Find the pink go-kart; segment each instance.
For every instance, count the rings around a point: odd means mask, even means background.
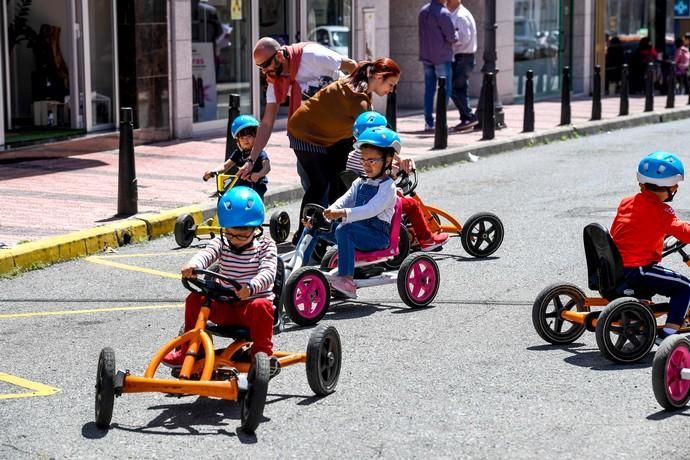
[[[402,217],[402,204],[397,199],[391,225],[390,245],[385,249],[368,252],[356,251],[354,280],[358,290],[362,288],[397,283],[398,293],[403,302],[414,309],[427,306],[435,299],[440,283],[440,273],[437,263],[427,253],[407,255],[398,268],[392,268],[389,262],[400,255],[399,242]],[[332,295],[329,278],[337,274],[337,247],[330,247],[322,259],[320,266],[302,266],[304,253],[311,240],[318,237],[319,230],[327,231],[331,224],[323,215],[324,208],[314,204],[307,204],[302,214],[311,218],[312,226],[301,238],[292,257],[285,264],[286,280],[282,295],[282,301],[286,311],[292,320],[299,325],[312,325],[321,320],[328,311]]]
[[[675,334],[668,337],[664,340],[656,352],[653,362],[652,371],[652,383],[654,394],[658,402],[666,410],[676,410],[685,407],[690,399],[690,338],[686,335]]]

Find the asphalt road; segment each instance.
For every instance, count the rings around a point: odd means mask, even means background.
[[[167,458],[178,456],[265,458],[586,458],[665,458],[684,455],[688,412],[665,413],[656,403],[651,388],[651,355],[635,365],[613,365],[599,354],[593,333],[587,333],[570,346],[554,347],[541,340],[531,324],[531,304],[541,289],[556,281],[573,282],[587,289],[581,228],[592,221],[609,226],[620,198],[636,191],[635,169],[640,156],[659,148],[677,152],[688,162],[687,138],[690,122],[682,121],[617,132],[487,157],[475,162],[422,172],[418,191],[425,201],[442,206],[463,221],[475,212],[490,211],[500,216],[507,232],[502,246],[491,259],[475,260],[464,252],[457,237],[435,256],[441,268],[442,286],[432,307],[415,311],[401,303],[394,285],[361,291],[359,300],[335,306],[322,322],[338,327],[343,343],[343,367],[336,393],[319,400],[310,392],[303,366],[288,367],[271,383],[263,420],[254,437],[240,432],[238,404],[193,396],[180,398],[157,394],[128,394],[116,400],[111,430],[100,431],[93,422],[96,363],[102,346],[114,347],[118,367],[141,375],[156,348],[175,335],[181,323],[186,292],[174,275],[194,249],[178,250],[172,237],[119,249],[117,253],[57,265],[0,282],[0,458]],[[311,330],[291,326],[275,338],[276,348],[304,351]],[[681,216],[690,219],[690,193],[683,185],[673,204]],[[38,396],[13,398],[30,393],[31,381],[59,390],[38,387]],[[679,258],[670,256],[667,265],[684,271]],[[295,216],[297,204],[285,207]]]

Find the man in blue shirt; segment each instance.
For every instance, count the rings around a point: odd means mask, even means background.
[[[453,55],[452,44],[458,39],[449,10],[445,8],[446,0],[432,0],[422,8],[418,17],[419,47],[420,53],[419,58],[424,66],[424,79],[425,83],[424,102],[425,130],[430,130],[434,129],[433,106],[437,77],[446,77],[446,105],[450,94],[450,84],[452,80],[452,71]]]

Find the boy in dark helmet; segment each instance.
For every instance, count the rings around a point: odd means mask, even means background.
[[[262,235],[262,226],[265,214],[264,204],[258,194],[250,188],[238,186],[227,191],[218,202],[218,221],[222,230],[221,237],[212,240],[207,247],[199,251],[181,270],[182,278],[192,278],[194,268],[206,269],[218,261],[219,274],[233,279],[243,287],[235,292],[240,300],[227,305],[213,300],[209,320],[220,325],[236,325],[250,328],[252,343],[252,356],[258,352],[265,352],[270,358],[273,352],[272,343],[274,309],[272,301],[274,296],[273,289],[277,266],[277,249],[273,240]],[[185,332],[193,328],[206,298],[198,293],[189,293],[185,303]],[[165,355],[162,363],[172,367],[182,366],[187,350],[187,343]],[[272,375],[276,375],[279,369],[277,360],[272,357],[271,362]]]

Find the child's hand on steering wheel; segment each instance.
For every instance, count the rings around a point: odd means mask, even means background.
[[[208,181],[211,177],[213,177],[218,173],[215,171],[211,170],[204,172],[203,179],[204,181]]]
[[[328,209],[324,210],[323,214],[325,218],[331,220],[335,220],[346,217],[346,213],[344,209],[336,209],[326,208]]]
[[[251,293],[251,290],[248,284],[244,284],[241,289],[237,290],[235,290],[235,292],[237,296],[240,300],[243,300],[249,297]]]
[[[184,265],[181,269],[181,272],[182,278],[190,279],[194,279],[197,277],[196,276],[193,271],[198,267],[192,265],[186,264],[188,265]]]

